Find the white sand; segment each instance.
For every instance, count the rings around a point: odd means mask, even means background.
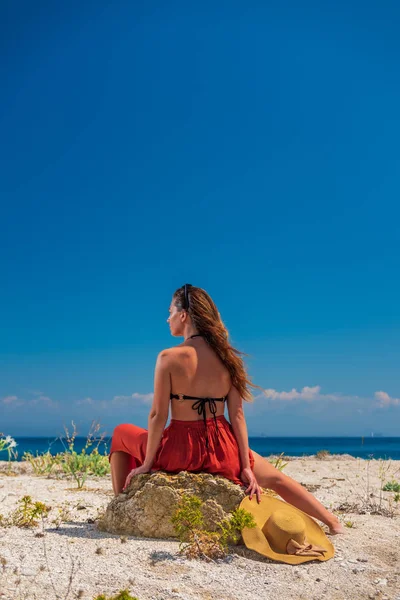
[[[108,478],[88,480],[84,491],[76,491],[74,482],[38,477],[27,473],[14,476],[0,475],[0,512],[7,516],[16,506],[17,500],[26,494],[51,506],[44,537],[36,537],[40,529],[0,528],[0,556],[6,559],[5,567],[0,567],[0,600],[42,600],[83,598],[91,600],[99,593],[114,594],[126,587],[140,600],[258,600],[268,598],[272,600],[363,599],[400,600],[400,511],[398,505],[393,517],[370,514],[358,514],[350,509],[339,518],[352,523],[345,535],[332,537],[336,550],[335,559],[322,563],[311,563],[295,566],[274,563],[239,546],[226,560],[211,564],[200,561],[190,561],[178,555],[178,543],[174,541],[137,538],[129,538],[123,544],[119,536],[98,532],[95,525],[87,522],[96,517],[98,509],[104,509],[112,497],[111,485]],[[388,500],[395,495],[389,491],[380,493],[381,483],[393,479],[400,480],[400,461],[365,461],[358,459],[334,457],[323,461],[312,458],[292,459],[285,469],[286,473],[307,486],[315,486],[313,493],[331,510],[342,504],[365,504],[369,496],[370,502],[388,508]],[[51,523],[59,506],[70,505],[71,521],[56,529]],[[18,468],[23,470],[27,466],[23,463]]]

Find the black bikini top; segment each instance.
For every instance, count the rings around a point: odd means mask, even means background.
[[[227,396],[222,397],[218,398],[202,397],[196,397],[183,394],[174,394],[170,393],[170,399],[176,399],[180,401],[189,400],[197,400],[192,405],[192,409],[197,411],[199,415],[203,415],[204,424],[206,428],[206,448],[209,448],[209,443],[207,427],[206,412],[206,405],[208,404],[209,408],[214,420],[217,436],[218,438],[218,427],[216,417],[217,407],[216,402],[224,402],[227,398]],[[196,334],[186,339],[190,339],[194,337],[202,337],[201,334]]]

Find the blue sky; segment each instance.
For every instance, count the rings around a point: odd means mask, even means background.
[[[248,354],[247,363],[253,381],[268,391],[246,407],[250,435],[364,435],[372,431],[397,436],[400,413],[399,343],[400,325],[399,231],[400,153],[399,6],[397,2],[260,2],[110,2],[95,3],[3,2],[0,9],[1,138],[0,219],[1,292],[0,297],[0,431],[13,435],[57,435],[73,418],[83,434],[93,418],[99,419],[109,434],[118,422],[134,422],[145,427],[152,393],[154,364],[158,351],[175,343],[165,322],[172,292],[186,281],[206,289],[215,300],[236,346]]]

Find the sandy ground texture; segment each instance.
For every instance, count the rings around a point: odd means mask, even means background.
[[[297,600],[350,600],[367,599],[400,600],[400,503],[393,502],[394,492],[380,492],[383,483],[392,479],[400,481],[400,461],[367,461],[346,456],[319,460],[311,458],[290,459],[284,471],[306,486],[331,510],[340,510],[340,520],[346,524],[345,535],[332,537],[336,551],[334,559],[321,563],[310,562],[297,566],[275,563],[240,546],[236,547],[226,559],[211,563],[189,560],[179,555],[177,541],[126,537],[98,532],[94,521],[113,496],[108,478],[87,480],[85,490],[77,491],[72,481],[33,476],[28,465],[20,463],[15,468],[20,472],[11,476],[0,472],[0,513],[7,516],[16,507],[18,499],[27,494],[51,507],[43,535],[42,524],[34,529],[0,528],[0,600],[52,600],[81,598],[89,600],[102,593],[111,595],[126,587],[140,600],[258,600],[262,599]],[[5,468],[6,463],[0,463],[0,471]]]

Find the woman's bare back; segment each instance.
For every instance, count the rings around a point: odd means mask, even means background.
[[[219,398],[227,395],[231,386],[231,379],[228,370],[216,354],[202,337],[195,340],[189,340],[178,346],[169,350],[171,358],[170,368],[171,378],[171,394],[182,394],[199,397],[206,397]],[[191,408],[194,401],[171,399],[171,418],[179,420],[197,420],[203,417]],[[216,402],[217,408],[216,416],[224,415],[225,402]],[[207,407],[206,418],[212,417],[208,405]]]

